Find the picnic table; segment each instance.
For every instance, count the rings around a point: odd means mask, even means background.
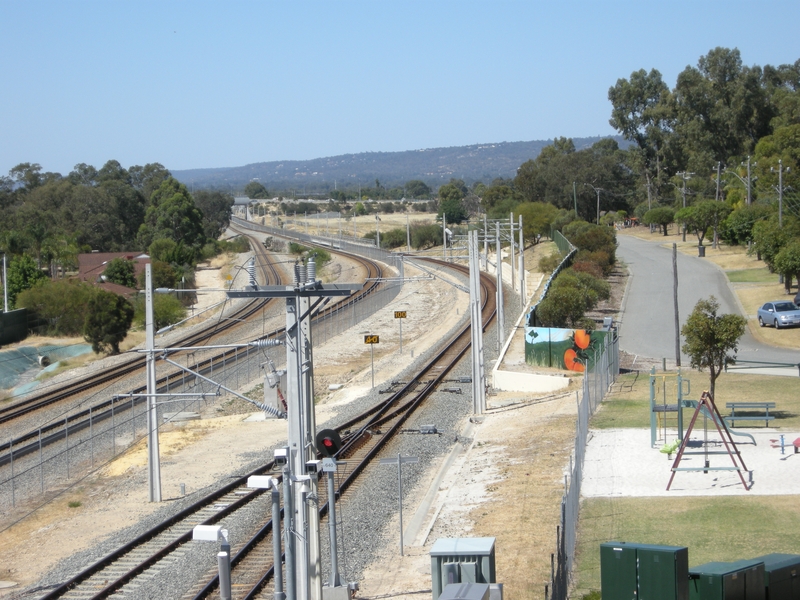
[[[735,421],[739,421],[743,420],[748,421],[765,421],[765,427],[769,425],[769,421],[773,420],[775,416],[769,414],[769,410],[776,407],[775,402],[730,402],[725,405],[731,410],[731,414],[723,418],[733,427],[735,426]],[[759,415],[751,414],[742,415],[741,412],[751,413],[758,412],[763,413]],[[738,409],[740,414],[735,414]]]

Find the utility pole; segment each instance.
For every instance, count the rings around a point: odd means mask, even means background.
[[[155,344],[151,264],[147,263],[145,267],[145,288],[146,312],[145,316],[146,334],[146,348],[147,352],[146,361],[147,394],[148,470],[149,498],[150,502],[162,502],[160,471],[160,460],[158,430],[157,397],[155,359]]]
[[[716,177],[716,187],[715,200],[718,201],[720,200],[720,177],[721,165],[720,161],[717,162]]]
[[[471,230],[469,234],[468,241],[470,278],[469,282],[471,321],[471,338],[473,410],[474,414],[483,414],[486,408],[485,389],[485,374],[483,348],[483,332],[481,316],[480,270],[478,230]]]
[[[672,257],[673,267],[673,288],[674,310],[675,336],[675,343],[676,363],[677,367],[681,367],[680,342],[680,326],[678,300],[678,282],[677,259],[677,245],[673,242],[673,253]]]
[[[695,173],[679,172],[675,174],[681,176],[683,183],[682,190],[682,207],[686,209],[686,181],[690,178],[695,175]],[[686,225],[684,222],[682,229],[682,241],[686,242]]]
[[[496,267],[497,289],[497,302],[498,328],[497,343],[498,355],[501,350],[504,337],[504,327],[503,290],[502,267],[503,263],[502,258],[500,227],[500,223],[496,221]]]
[[[510,255],[511,277],[511,282],[512,292],[516,293],[516,279],[515,275],[516,267],[515,254],[514,223],[514,216],[512,211],[509,218],[510,224]]]
[[[748,154],[747,161],[747,206],[751,205],[752,201],[751,194],[751,158]]]
[[[410,235],[410,231],[409,218],[408,214],[406,214],[407,228],[407,244],[408,252],[411,252]]]

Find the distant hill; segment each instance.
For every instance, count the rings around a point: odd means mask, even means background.
[[[269,190],[324,191],[349,188],[359,184],[372,186],[377,178],[384,187],[392,187],[417,178],[435,188],[455,177],[467,182],[482,181],[487,184],[497,177],[509,178],[514,177],[519,166],[526,161],[536,157],[552,140],[541,141],[488,143],[466,146],[393,152],[371,152],[351,154],[301,161],[279,161],[255,163],[239,167],[195,169],[172,171],[173,175],[180,181],[195,188],[214,188],[234,191],[242,190],[249,181],[257,179]],[[577,149],[587,148],[604,137],[572,138]],[[625,144],[621,137],[615,136],[621,147]]]

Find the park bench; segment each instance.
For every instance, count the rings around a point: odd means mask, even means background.
[[[769,414],[770,409],[774,409],[777,405],[773,402],[730,402],[725,405],[732,413],[724,418],[733,428],[735,421],[746,420],[756,421],[765,420],[765,427],[769,425],[769,421],[773,420],[775,416]],[[758,411],[764,414],[758,415],[749,414],[747,415],[736,414],[737,410],[750,413]]]

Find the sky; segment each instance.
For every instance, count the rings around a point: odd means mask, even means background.
[[[67,174],[80,162],[100,167],[112,158],[126,167],[158,162],[172,170],[239,166],[264,161],[310,159],[349,153],[398,151],[470,144],[611,135],[608,88],[638,69],[658,69],[671,88],[680,72],[717,46],[740,49],[744,65],[787,64],[800,59],[800,2],[776,0],[757,2],[690,0],[649,1],[427,0],[315,1],[149,1],[0,0],[0,82],[0,176],[21,162],[39,163],[44,170]]]

